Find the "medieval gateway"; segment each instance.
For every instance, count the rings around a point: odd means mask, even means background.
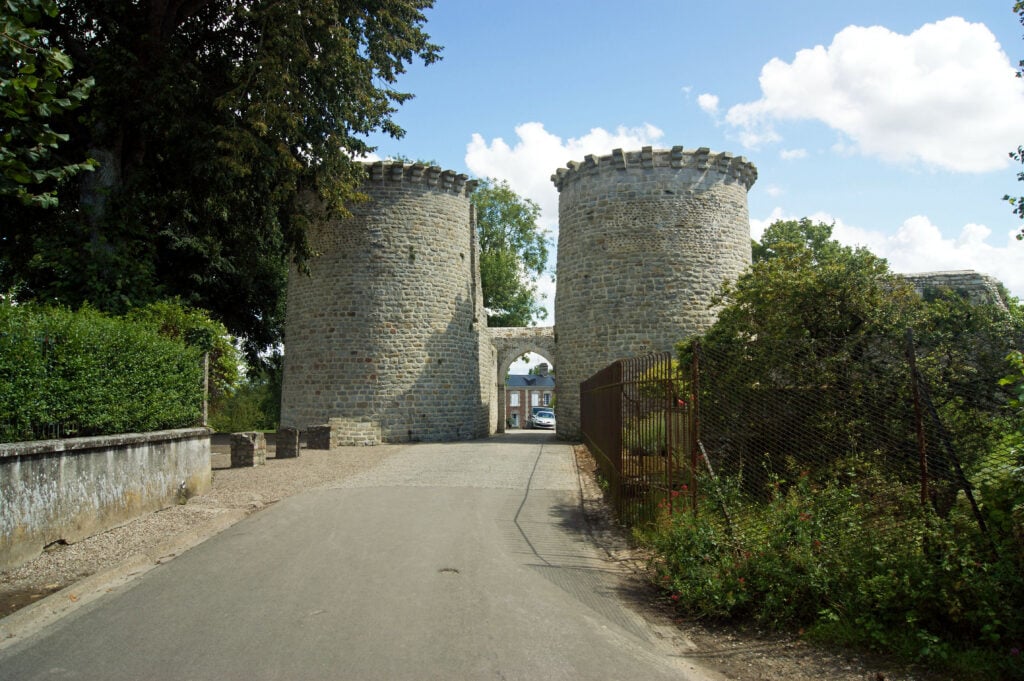
[[[371,199],[352,208],[352,217],[319,225],[309,235],[315,257],[309,261],[309,276],[292,271],[287,290],[286,349],[282,395],[282,426],[302,429],[329,423],[340,444],[470,439],[504,430],[504,376],[514,359],[531,350],[552,359],[558,375],[557,435],[576,439],[579,429],[579,382],[616,359],[672,349],[679,340],[705,330],[715,319],[709,301],[725,280],[737,278],[751,262],[747,192],[757,178],[756,168],[743,157],[677,146],[667,150],[617,151],[560,168],[551,178],[560,192],[555,328],[488,328],[480,290],[476,229],[469,196],[476,185],[465,176],[422,164],[371,163],[363,190]]]
[[[706,330],[715,320],[710,301],[725,280],[736,279],[751,263],[747,193],[757,178],[756,168],[743,157],[677,146],[667,150],[616,151],[559,168],[551,178],[560,193],[555,328],[488,328],[480,290],[477,237],[470,196],[476,184],[464,175],[420,164],[371,163],[363,190],[371,200],[353,207],[351,218],[318,225],[311,232],[310,276],[292,270],[288,284],[281,426],[302,429],[329,423],[334,445],[470,439],[504,431],[504,377],[513,361],[528,351],[552,359],[557,373],[557,434],[571,440],[579,437],[579,383],[614,360],[673,349],[678,341]],[[971,271],[908,276],[919,289],[930,281],[970,289],[999,300],[998,281]]]

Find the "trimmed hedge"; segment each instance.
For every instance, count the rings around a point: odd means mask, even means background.
[[[58,433],[69,436],[87,436],[149,431],[192,426],[199,422],[202,402],[202,350],[160,334],[155,324],[112,317],[88,308],[73,312],[66,309],[0,304],[0,441],[30,440]]]

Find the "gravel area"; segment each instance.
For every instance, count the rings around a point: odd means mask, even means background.
[[[235,510],[251,513],[277,501],[307,489],[338,484],[348,478],[373,468],[403,448],[399,445],[346,448],[332,451],[303,449],[299,458],[275,459],[271,447],[266,466],[230,469],[230,446],[214,445],[212,449],[213,485],[207,494],[189,499],[187,503],[142,516],[130,522],[73,544],[54,544],[35,559],[16,568],[0,573],[0,618],[91,575],[106,571],[177,536],[215,520],[219,515]]]

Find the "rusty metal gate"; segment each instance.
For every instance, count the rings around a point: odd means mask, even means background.
[[[694,474],[697,464],[697,408],[691,367],[681,367],[671,353],[661,353],[615,362],[581,383],[581,431],[584,442],[596,459],[611,502],[620,520],[628,525],[641,525],[653,521],[660,512],[686,507],[695,508],[697,488]]]

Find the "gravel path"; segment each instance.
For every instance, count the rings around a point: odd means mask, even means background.
[[[353,447],[330,451],[303,449],[300,458],[284,459],[268,458],[266,466],[230,469],[229,446],[216,446],[212,448],[213,486],[207,494],[191,498],[188,503],[145,515],[125,524],[76,543],[54,545],[37,558],[16,568],[0,573],[0,618],[74,583],[85,577],[114,568],[130,558],[147,552],[176,536],[195,530],[229,512],[253,513],[270,504],[304,490],[329,485],[337,485],[346,479],[371,469],[403,449],[402,445],[384,445],[372,447]]]

